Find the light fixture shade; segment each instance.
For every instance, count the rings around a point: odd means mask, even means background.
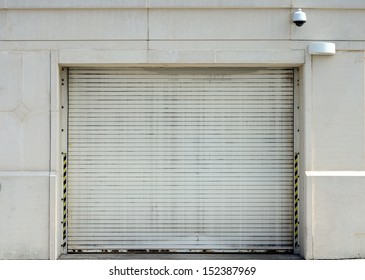
[[[308,53],[312,55],[334,55],[336,52],[336,47],[334,43],[324,42],[316,42],[318,43],[313,43],[308,46]]]

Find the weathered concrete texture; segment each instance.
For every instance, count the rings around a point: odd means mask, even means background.
[[[0,53],[0,134],[1,138],[0,153],[0,170],[18,171],[21,170],[49,170],[50,127],[50,64],[49,51],[25,52],[12,53],[4,51]]]
[[[342,10],[334,9],[306,9],[305,11],[307,15],[307,23],[300,28],[292,28],[291,38],[295,40],[344,40],[342,41],[351,40],[364,40],[365,24],[364,10],[360,9],[340,9]]]
[[[259,1],[255,0],[196,0],[192,1],[180,0],[136,0],[132,1],[128,0],[121,0],[117,1],[111,0],[95,0],[61,1],[37,0],[14,0],[8,1],[4,0],[0,0],[0,8],[17,9],[31,8],[36,9],[70,9],[68,8],[78,9],[87,8],[91,9],[100,8],[266,8],[270,7],[275,8],[281,7],[282,8],[300,7],[305,8],[332,8],[337,9],[341,8],[346,9],[357,9],[365,8],[365,3],[360,0],[349,0],[345,1],[341,0],[323,0],[319,2],[316,0],[262,0]]]
[[[5,25],[0,28],[0,40],[92,40],[90,39],[102,40],[147,39],[147,21],[146,10],[128,10],[118,9],[116,10],[40,10],[34,10],[30,12],[26,12],[23,10],[0,10],[0,18],[6,18]]]
[[[365,194],[364,190],[365,186],[365,177],[318,177],[313,180],[314,188],[314,206],[313,213],[314,217],[313,232],[313,253],[315,259],[359,258],[365,258],[365,225],[364,221],[365,205]]]
[[[364,62],[364,52],[338,52],[334,57],[324,57],[319,56],[313,57],[313,78],[312,82],[313,94],[313,152],[314,157],[313,166],[313,170],[365,170],[365,154],[364,150],[365,144],[365,111]]]
[[[9,111],[16,109],[20,102],[22,98],[22,83],[19,83],[19,81],[22,77],[22,58],[21,54],[17,53],[12,53],[8,51],[2,51],[0,54],[0,112]]]
[[[300,65],[304,63],[304,50],[292,50],[288,49],[280,50],[248,50],[244,51],[240,50],[197,50],[193,49],[187,50],[175,50],[171,49],[155,50],[128,50],[124,51],[116,50],[89,50],[69,49],[69,50],[59,50],[59,62],[69,66],[82,64],[103,65],[107,64],[111,65],[116,64],[123,65],[127,64],[132,65],[141,64],[145,65],[152,64],[181,64],[193,66],[197,64],[211,65],[218,64],[226,64],[231,66],[236,65],[260,65],[267,66]]]
[[[22,145],[21,128],[21,122],[17,116],[15,112],[0,112],[0,138],[1,142],[0,149],[0,170],[19,170],[21,166],[22,148],[21,150]]]
[[[260,9],[235,9],[213,10],[183,10],[171,10],[167,12],[163,10],[151,10],[149,17],[149,35],[151,40],[172,39],[176,40],[183,39],[197,40],[216,39],[277,39],[289,39],[290,33],[290,25],[288,22],[290,11],[277,9],[273,14],[270,10]],[[258,25],[262,28],[253,28]]]
[[[262,7],[254,10],[255,4],[250,8],[231,7],[198,9],[178,4],[170,9],[165,9],[161,3],[161,8],[148,9],[144,7],[137,9],[128,7],[115,9],[105,7],[101,9],[94,8],[90,9],[34,9],[30,11],[19,9],[0,9],[0,40],[76,40],[181,40],[309,40],[338,40],[342,41],[351,40],[362,41],[365,30],[365,19],[363,15],[363,9],[357,9],[355,4],[345,9],[305,9],[308,21],[303,27],[299,28],[292,24],[291,19],[294,8],[279,5],[275,7]]]
[[[0,203],[1,207],[0,216],[0,229],[1,234],[0,243],[0,259],[49,259],[49,179],[46,177],[0,177],[1,186],[0,197]]]

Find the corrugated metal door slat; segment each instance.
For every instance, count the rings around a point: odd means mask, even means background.
[[[68,143],[68,251],[139,250],[162,250],[185,251],[213,250],[221,251],[264,250],[293,250],[293,69],[207,69],[69,68]]]

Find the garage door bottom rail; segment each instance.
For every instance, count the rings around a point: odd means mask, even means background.
[[[61,260],[89,259],[100,259],[111,260],[115,259],[138,260],[148,259],[167,260],[213,260],[217,259],[222,260],[300,260],[304,258],[296,254],[286,252],[276,253],[269,252],[255,253],[240,252],[232,253],[181,253],[153,252],[145,252],[139,251],[141,252],[115,253],[75,253],[63,254],[58,258]]]

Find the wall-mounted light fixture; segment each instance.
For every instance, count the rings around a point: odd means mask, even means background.
[[[312,55],[334,55],[336,52],[336,47],[334,43],[324,42],[318,42],[314,43],[311,43],[308,47],[308,53]]]

